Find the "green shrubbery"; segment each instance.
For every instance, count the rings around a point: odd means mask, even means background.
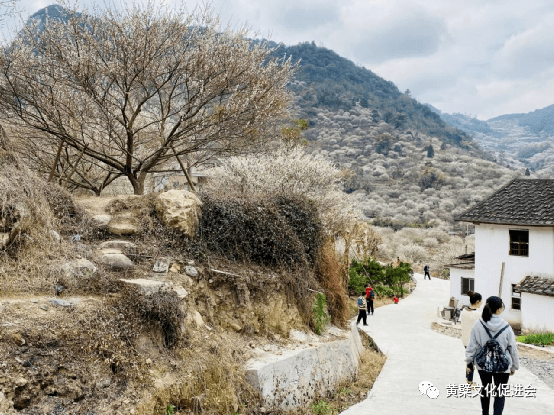
[[[530,334],[517,337],[517,341],[527,344],[532,344],[540,346],[545,346],[554,344],[554,333],[537,333],[533,334]]]
[[[397,267],[387,266],[383,266],[374,259],[369,258],[365,261],[352,260],[351,266],[349,270],[349,277],[350,275],[349,286],[350,290],[358,294],[365,289],[366,284],[370,284],[374,288],[376,295],[380,296],[387,295],[385,296],[398,295],[403,296],[404,292],[403,284],[410,281],[411,268],[410,264],[401,262]]]
[[[327,303],[325,295],[321,293],[317,293],[315,303],[313,307],[314,318],[315,330],[316,334],[321,335],[327,324],[329,323],[330,319],[329,315],[327,313]]]

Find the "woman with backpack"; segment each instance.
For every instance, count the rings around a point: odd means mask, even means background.
[[[367,306],[365,296],[365,291],[362,291],[360,295],[357,300],[358,310],[359,314],[358,312],[357,325],[363,318],[363,325],[367,327],[367,319],[366,308]]]
[[[494,396],[493,415],[502,415],[505,401],[505,389],[510,375],[514,374],[519,367],[519,356],[514,332],[507,322],[499,316],[504,311],[505,305],[498,296],[491,296],[486,301],[481,318],[476,321],[471,330],[469,342],[466,349],[466,361],[468,371],[472,370],[474,363],[477,368],[482,382],[481,399],[482,414],[489,414],[490,396]]]

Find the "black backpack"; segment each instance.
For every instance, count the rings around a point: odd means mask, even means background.
[[[483,322],[479,320],[485,329],[490,338],[480,350],[475,357],[475,361],[479,367],[486,372],[499,373],[505,372],[510,367],[510,363],[505,353],[502,349],[497,340],[496,340],[503,331],[510,327],[508,324],[504,327],[493,337],[489,330]]]

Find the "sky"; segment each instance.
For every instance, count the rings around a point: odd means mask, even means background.
[[[429,103],[444,112],[472,115],[484,120],[503,114],[528,112],[554,104],[554,31],[551,27],[554,22],[554,1],[544,0],[379,0],[213,0],[211,6],[224,22],[237,26],[245,22],[261,36],[290,45],[308,41],[328,48],[396,84],[401,91],[410,90],[413,97],[423,103]],[[54,2],[46,0],[19,0],[18,5],[23,18]],[[184,3],[191,11],[197,4],[197,0],[183,1],[167,0],[168,5]],[[14,18],[6,18],[6,27],[13,27]],[[87,0],[81,0],[80,4],[90,7],[94,2]],[[111,4],[118,8],[122,0],[112,0]]]

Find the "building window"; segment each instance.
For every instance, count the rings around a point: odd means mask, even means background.
[[[529,248],[529,230],[509,230],[510,240],[510,255],[519,256],[528,256]]]
[[[461,294],[463,295],[467,295],[468,291],[474,291],[474,279],[472,278],[466,278],[462,277],[461,280]]]
[[[515,310],[521,310],[521,293],[515,292],[515,288],[516,284],[512,284],[512,309]]]

